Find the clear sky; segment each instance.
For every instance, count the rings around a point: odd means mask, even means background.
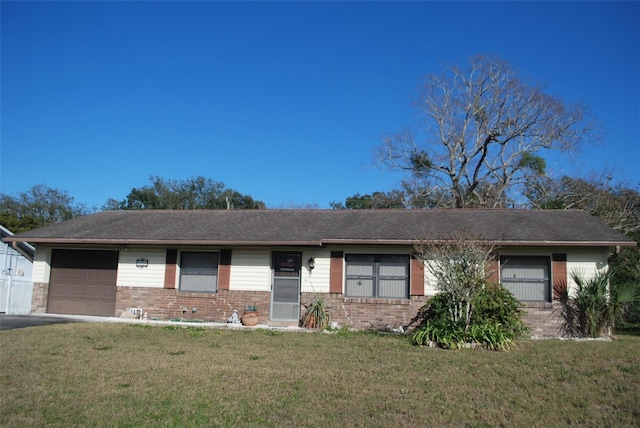
[[[98,208],[109,198],[123,200],[132,188],[147,185],[151,175],[177,180],[202,175],[266,203],[269,208],[314,205],[323,208],[354,194],[397,189],[401,176],[376,166],[373,151],[385,134],[397,132],[416,123],[416,112],[410,105],[423,76],[441,71],[440,63],[462,64],[475,54],[493,53],[517,66],[524,77],[547,83],[549,92],[569,102],[581,100],[590,106],[607,131],[603,143],[571,158],[554,161],[553,172],[580,175],[607,167],[618,171],[617,179],[640,184],[640,2],[298,2],[6,1],[1,1],[1,125],[0,192],[12,195],[41,183],[67,192],[79,203]]]

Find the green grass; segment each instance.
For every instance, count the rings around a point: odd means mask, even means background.
[[[0,332],[0,426],[132,426],[312,426],[366,427],[431,426],[640,426],[640,336],[623,335],[613,342],[521,341],[518,349],[510,352],[452,351],[411,346],[408,338],[366,333],[333,334],[296,333],[262,330],[212,330],[196,326],[184,328],[81,323],[22,329]]]

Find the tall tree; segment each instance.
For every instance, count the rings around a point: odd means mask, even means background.
[[[626,184],[613,184],[612,179],[615,175],[610,171],[604,171],[585,178],[577,178],[565,176],[558,179],[543,177],[528,182],[526,194],[534,208],[547,209],[580,209],[598,217],[608,225],[635,240],[640,242],[640,189]],[[624,248],[609,261],[611,270],[606,279],[611,281],[612,290],[616,293],[620,290],[625,290],[629,287],[634,288],[640,293],[640,248]],[[628,320],[640,329],[640,302],[631,303],[630,314]]]
[[[558,179],[554,179],[547,177],[539,177],[527,182],[525,194],[533,207],[543,209],[580,209],[600,218],[611,227],[635,239],[640,238],[640,192],[632,187],[620,184],[612,184],[612,174],[605,172],[585,178],[579,178],[564,176]]]
[[[521,78],[514,67],[505,61],[491,55],[472,57],[467,68],[448,67],[439,75],[428,75],[420,88],[415,105],[421,117],[421,127],[387,137],[379,148],[378,156],[380,161],[390,167],[408,171],[412,178],[404,183],[417,196],[430,201],[441,207],[499,207],[517,205],[522,201],[523,186],[527,179],[545,174],[546,167],[545,156],[549,151],[565,152],[579,149],[584,143],[597,138],[596,129],[588,108],[582,103],[569,104],[545,92],[545,87]]]
[[[90,210],[84,204],[74,204],[74,198],[69,196],[68,192],[49,187],[44,184],[40,184],[16,195],[0,194],[0,223],[15,233],[22,232],[73,218],[79,216],[87,214]]]
[[[111,199],[106,202],[102,209],[121,209],[125,210],[148,209],[224,209],[228,208],[241,209],[258,209],[265,208],[265,204],[250,197],[228,188],[222,183],[200,176],[182,180],[165,179],[157,176],[150,177],[151,185],[144,186],[139,188],[133,188],[123,201],[118,201]]]
[[[339,202],[333,202],[330,204],[333,209],[371,209],[394,208],[408,208],[409,206],[404,192],[400,190],[393,190],[388,192],[374,192],[371,194],[366,194],[362,195],[358,193],[352,196],[346,198],[345,203]]]

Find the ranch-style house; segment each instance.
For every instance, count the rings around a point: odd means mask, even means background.
[[[624,246],[635,247],[636,243],[585,212],[576,210],[452,209],[414,210],[165,210],[105,211],[4,238],[8,243],[28,242],[36,247],[33,271],[32,313],[79,314],[118,317],[133,311],[150,319],[192,319],[224,323],[234,311],[257,305],[262,325],[297,325],[310,301],[318,294],[327,300],[332,322],[355,329],[379,329],[407,327],[437,287],[421,259],[416,257],[414,245],[422,241],[443,241],[462,234],[495,247],[493,279],[508,288],[525,306],[525,320],[534,336],[559,336],[560,321],[554,302],[554,288],[565,286],[571,291],[571,271],[588,276],[607,269],[609,260]]]

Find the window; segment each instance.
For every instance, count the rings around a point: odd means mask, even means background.
[[[408,298],[409,276],[409,256],[395,255],[346,255],[346,296],[352,297]]]
[[[519,301],[542,301],[546,302],[550,301],[550,280],[549,257],[543,257],[503,256],[500,261],[501,265],[501,284],[510,291]]]
[[[218,270],[219,254],[214,252],[181,252],[180,275],[180,291],[191,292],[216,292],[217,288]]]

